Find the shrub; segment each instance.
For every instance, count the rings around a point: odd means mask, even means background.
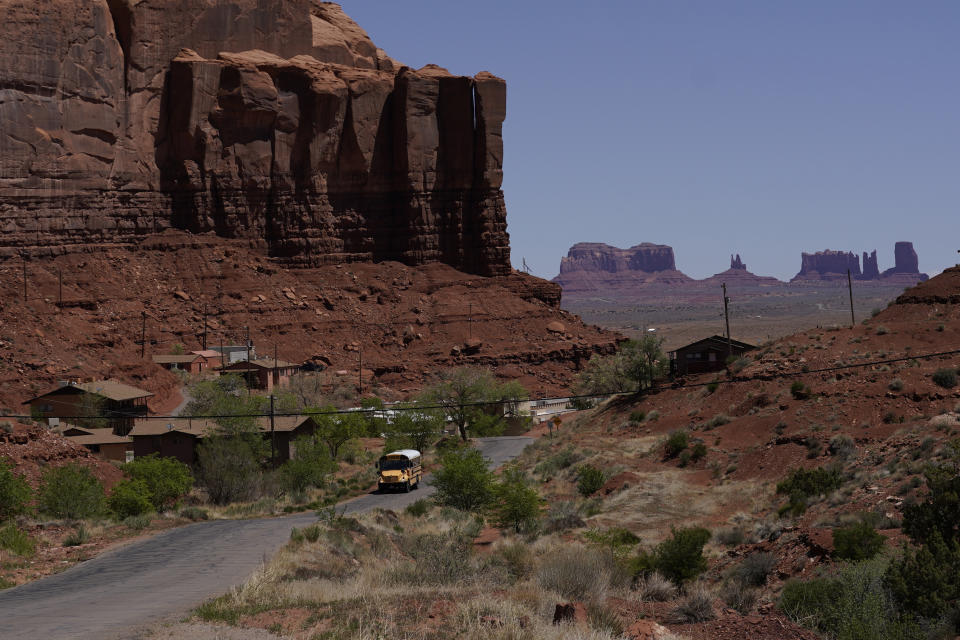
[[[32,493],[28,484],[19,476],[14,474],[11,465],[4,460],[0,460],[0,523],[13,517],[27,512],[29,503],[32,497]]]
[[[810,459],[818,458],[822,450],[823,446],[819,439],[811,437],[806,438],[807,458]]]
[[[876,335],[885,335],[889,333],[889,331],[885,326],[881,325],[877,327],[875,331]]]
[[[646,420],[649,422],[655,422],[659,419],[660,415],[658,410],[655,409],[648,412]]]
[[[709,394],[712,394],[716,392],[719,387],[719,383],[716,381],[711,381],[713,382],[708,383],[706,388]]]
[[[583,465],[577,469],[577,488],[579,493],[583,496],[589,496],[598,491],[602,488],[605,482],[605,475],[602,470],[590,465]]]
[[[122,522],[123,525],[131,529],[137,530],[141,530],[146,528],[150,525],[152,520],[149,514],[141,514],[127,517]]]
[[[441,458],[441,466],[434,474],[433,484],[436,489],[437,500],[442,504],[466,511],[471,511],[484,508],[490,504],[494,497],[494,478],[481,453],[474,449],[461,449],[447,452]]]
[[[734,527],[733,528],[721,529],[714,533],[714,537],[717,542],[725,546],[737,546],[744,543],[746,540],[746,533],[742,527]]]
[[[821,467],[812,470],[796,469],[791,472],[786,479],[777,484],[777,493],[789,496],[789,502],[778,511],[781,516],[788,514],[798,516],[804,512],[809,498],[821,495],[826,495],[839,488],[841,483],[840,473],[836,469],[828,470]]]
[[[724,425],[729,424],[732,420],[728,415],[720,413],[714,416],[707,424],[709,427],[713,428]]]
[[[194,521],[209,520],[209,515],[207,511],[199,507],[193,506],[184,508],[180,511],[179,516]]]
[[[616,550],[625,547],[632,547],[640,542],[640,538],[627,529],[622,527],[615,527],[603,531],[597,530],[593,530],[585,532],[584,537],[588,540],[602,546]]]
[[[472,539],[469,535],[454,530],[445,533],[437,534],[425,534],[406,536],[401,541],[400,547],[412,561],[395,567],[388,575],[394,582],[418,586],[425,585],[466,584],[476,576],[470,561]]]
[[[664,576],[659,571],[655,571],[639,579],[637,586],[638,590],[641,594],[641,598],[646,601],[662,602],[671,600],[676,596],[677,588],[675,584]]]
[[[702,553],[704,545],[709,541],[711,534],[707,529],[700,527],[691,528],[673,529],[671,537],[658,544],[652,552],[643,551],[630,561],[629,566],[634,576],[645,575],[658,571],[679,586],[707,570],[707,563]]]
[[[87,543],[91,537],[89,532],[83,524],[80,524],[73,533],[72,533],[64,539],[64,546],[68,547],[79,546]]]
[[[810,397],[810,388],[801,381],[796,381],[791,384],[790,391],[793,398],[799,400],[804,400]]]
[[[132,479],[142,481],[147,488],[149,499],[155,511],[161,512],[170,507],[189,491],[193,485],[193,476],[188,466],[176,459],[170,457],[162,458],[155,454],[144,456],[122,466],[123,471]]]
[[[34,554],[36,543],[30,536],[16,527],[13,523],[10,523],[0,529],[0,549],[5,549],[17,555],[24,557],[29,557]]]
[[[713,594],[705,584],[698,584],[688,589],[687,594],[675,608],[671,610],[669,618],[672,622],[680,624],[705,622],[711,620],[715,617],[713,609]]]
[[[292,494],[301,494],[311,487],[322,487],[328,475],[336,469],[336,463],[329,455],[327,446],[319,440],[310,436],[302,436],[295,441],[295,454],[280,467],[280,483],[284,490]]]
[[[856,451],[856,447],[854,441],[849,436],[843,435],[837,435],[832,437],[829,443],[829,451],[831,455],[846,459],[852,456]]]
[[[568,599],[592,602],[602,600],[607,590],[618,577],[619,572],[612,554],[597,549],[564,547],[543,559],[537,570],[536,578],[539,585],[543,588],[557,593]]]
[[[518,533],[532,530],[538,521],[541,511],[541,504],[540,497],[535,488],[529,486],[523,473],[516,469],[509,469],[503,473],[503,479],[495,484],[493,488],[493,503],[491,509],[495,524],[502,529],[510,528]]]
[[[756,587],[760,587],[765,585],[768,577],[777,564],[777,560],[774,554],[766,552],[757,552],[748,556],[736,567],[730,572],[730,578],[747,586]]]
[[[121,520],[131,516],[136,516],[153,511],[154,506],[150,499],[150,492],[145,482],[141,480],[122,480],[116,484],[108,500],[108,505],[111,511]]]
[[[888,390],[896,392],[902,391],[904,387],[904,383],[902,379],[894,378],[888,385]]]
[[[855,561],[868,560],[874,557],[882,548],[885,540],[883,536],[876,532],[873,526],[866,522],[856,522],[833,530],[834,556],[840,559]]]
[[[931,377],[933,382],[937,385],[943,388],[949,389],[957,386],[957,372],[953,369],[948,369],[944,368],[936,371]]]
[[[673,432],[669,435],[665,445],[665,456],[669,459],[677,457],[689,444],[689,436],[687,432],[682,430],[678,430]]]
[[[42,477],[38,502],[43,511],[56,518],[82,519],[96,516],[103,512],[105,496],[103,486],[87,467],[75,463],[47,470]]]
[[[576,507],[573,502],[567,501],[559,501],[551,504],[544,523],[544,530],[548,533],[552,533],[561,532],[585,526],[585,524],[578,513]]]
[[[758,589],[757,589],[737,580],[732,579],[724,582],[720,588],[720,596],[727,605],[743,615],[748,614],[753,608],[758,598]]]
[[[261,469],[255,452],[245,438],[219,436],[207,438],[198,448],[198,483],[205,488],[210,499],[214,504],[222,505],[251,499],[259,492],[261,477]]]
[[[430,502],[426,499],[420,499],[410,504],[405,508],[405,512],[410,515],[417,518],[423,517],[425,515],[429,512],[431,507]]]
[[[646,412],[641,410],[636,410],[631,412],[629,417],[629,421],[636,424],[641,423],[645,420],[646,416]]]
[[[532,574],[535,566],[535,558],[529,546],[521,542],[513,542],[500,545],[494,549],[494,557],[496,561],[504,567],[513,579],[520,580],[527,578]]]
[[[556,472],[570,467],[582,457],[570,447],[559,452],[555,455],[537,464],[534,468],[533,473],[541,478],[543,482],[553,477]]]
[[[706,445],[702,442],[697,442],[690,451],[692,461],[696,462],[704,458],[708,453]]]

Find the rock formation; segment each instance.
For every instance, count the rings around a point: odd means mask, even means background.
[[[570,248],[568,255],[561,260],[560,273],[553,281],[563,287],[564,296],[595,295],[600,291],[615,292],[627,296],[632,288],[651,284],[668,285],[691,281],[689,277],[676,270],[673,248],[669,246],[643,243],[624,250],[602,243],[579,243]]]
[[[123,244],[170,227],[251,240],[274,256],[302,265],[355,260],[399,260],[412,265],[437,260],[474,274],[493,275],[510,272],[506,213],[501,190],[506,89],[504,81],[487,73],[464,78],[432,65],[414,71],[389,58],[336,4],[314,0],[91,0],[87,2],[0,0],[7,26],[0,50],[0,255],[61,253],[98,244]]]
[[[876,279],[880,277],[877,258],[877,253],[875,249],[870,255],[863,251],[862,272],[861,279],[868,280]]]
[[[911,242],[900,241],[895,243],[895,266],[884,271],[883,276],[887,276],[903,274],[915,274],[920,275],[919,268],[918,256]]]
[[[859,277],[861,273],[859,258],[855,253],[826,250],[814,254],[802,253],[802,262],[800,271],[792,280],[828,280],[846,278],[848,270],[852,276]]]
[[[736,254],[736,256],[731,255],[730,269],[735,270],[740,270],[747,271],[747,267],[742,261],[739,254]]]

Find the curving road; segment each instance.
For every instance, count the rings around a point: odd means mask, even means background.
[[[316,522],[316,515],[309,513],[279,518],[201,522],[161,533],[144,541],[123,546],[56,575],[0,593],[0,639],[129,638],[133,629],[186,611],[208,598],[215,596],[240,583],[288,539],[292,527],[301,527]],[[399,509],[434,492],[428,476],[419,490],[404,494],[369,494],[344,503],[345,513],[359,513],[378,508]],[[480,438],[476,444],[494,468],[517,456],[533,439],[525,437]]]

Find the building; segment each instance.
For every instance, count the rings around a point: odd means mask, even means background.
[[[237,374],[243,376],[249,389],[272,391],[275,387],[287,385],[291,376],[301,369],[299,365],[279,360],[267,359],[258,360],[244,361],[233,363],[219,369],[221,375],[228,374]]]
[[[169,370],[181,370],[191,374],[199,374],[203,369],[208,359],[194,353],[179,355],[156,355],[152,356],[153,362]]]
[[[61,382],[57,388],[23,403],[30,406],[31,415],[39,419],[58,418],[68,423],[91,428],[111,428],[116,435],[125,436],[132,428],[134,420],[147,414],[147,399],[154,395],[150,392],[113,380],[103,380],[85,383]]]
[[[679,348],[670,353],[671,374],[680,376],[721,370],[725,369],[728,356],[739,357],[749,351],[756,349],[754,345],[720,336],[715,335]]]
[[[103,460],[122,462],[127,462],[133,459],[133,442],[131,438],[114,434],[112,429],[85,429],[77,427],[69,427],[62,433],[67,439],[86,448]]]
[[[208,350],[192,351],[190,352],[203,358],[202,366],[204,369],[209,368],[213,368],[225,365],[227,362],[225,354],[223,354],[215,350],[209,349]]]
[[[256,351],[252,343],[249,347],[246,345],[235,345],[213,346],[208,350],[215,352],[217,357],[222,357],[226,362],[226,364],[232,364],[237,362],[256,359]]]
[[[207,420],[194,420],[181,418],[171,419],[147,419],[137,420],[129,435],[133,442],[134,457],[139,457],[156,454],[162,457],[172,457],[192,466],[197,460],[197,447],[206,438],[219,432],[220,428],[215,422]],[[312,434],[316,428],[316,422],[309,416],[274,417],[273,431],[271,431],[270,417],[262,417],[258,419],[258,427],[264,439],[268,444],[274,439],[276,448],[275,459],[278,464],[290,459],[295,450],[292,444],[295,439],[303,435]]]

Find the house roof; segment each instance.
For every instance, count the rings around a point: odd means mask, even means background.
[[[190,354],[178,355],[155,355],[151,357],[153,361],[158,364],[187,364],[192,363],[202,356],[194,353]]]
[[[199,351],[191,351],[191,353],[201,357],[208,358],[221,358],[221,353],[215,350],[201,350]]]
[[[289,368],[298,368],[300,365],[280,360],[268,359],[255,359],[248,361],[240,361],[226,366],[222,368],[223,370],[240,371],[250,371],[262,369]]]
[[[700,346],[705,346],[709,343],[714,343],[726,348],[728,341],[725,336],[714,335],[677,348],[673,351],[685,351]],[[743,350],[750,350],[758,348],[754,345],[733,339],[730,339],[730,344],[734,347]]]
[[[213,420],[200,419],[170,418],[162,419],[156,418],[135,420],[134,426],[129,435],[133,437],[159,435],[174,431],[202,438],[207,436],[219,430],[220,426]],[[309,416],[276,416],[274,420],[274,429],[278,432],[292,432],[299,428],[305,423],[313,419]],[[257,426],[261,432],[270,433],[270,417],[260,417],[257,421]]]
[[[112,429],[88,429],[89,434],[84,435],[64,436],[72,442],[82,445],[126,444],[132,443],[132,439],[128,437],[118,436],[113,433]]]
[[[71,383],[57,388],[26,401],[22,404],[28,404],[38,399],[57,394],[74,392],[78,390],[116,401],[122,401],[152,397],[153,393],[110,379],[85,383]]]

